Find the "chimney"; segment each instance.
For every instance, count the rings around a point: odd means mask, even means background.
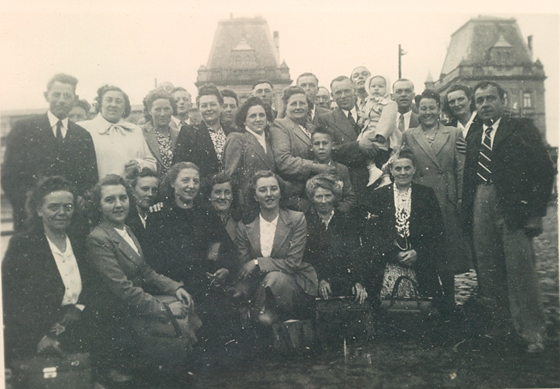
[[[278,53],[279,53],[279,32],[274,30],[273,35],[274,44]]]
[[[533,37],[534,36],[530,35],[527,38],[527,44],[531,55],[531,59],[532,59],[533,51]]]

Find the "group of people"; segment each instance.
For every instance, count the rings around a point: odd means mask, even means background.
[[[555,173],[538,131],[529,120],[507,117],[503,89],[496,83],[484,81],[473,87],[454,85],[443,99],[431,89],[415,97],[413,82],[401,78],[394,83],[362,66],[332,80],[329,90],[337,108],[330,109],[329,95],[323,96],[316,75],[304,73],[282,93],[282,111],[273,109],[273,85],[264,79],[255,83],[252,95],[240,105],[236,93],[207,84],[199,88],[196,103],[200,119],[194,119],[190,95],[184,87],[162,86],[149,92],[144,100],[144,123],[141,127],[126,121],[131,111],[129,96],[117,86],[101,86],[96,97],[97,116],[75,123],[68,116],[77,106],[75,77],[59,73],[47,84],[48,113],[17,122],[8,136],[2,171],[2,188],[13,206],[15,235],[11,240],[2,265],[6,352],[9,359],[18,355],[87,347],[111,368],[123,368],[137,350],[133,324],[138,317],[164,322],[199,315],[203,324],[197,332],[200,344],[224,344],[234,337],[244,319],[266,326],[289,319],[309,317],[316,298],[328,300],[335,296],[353,296],[357,304],[370,304],[376,310],[402,274],[416,280],[420,294],[432,298],[444,316],[454,309],[454,275],[476,268],[480,298],[492,316],[489,337],[517,333],[531,353],[544,349],[545,321],[540,299],[531,239],[540,232]],[[443,110],[450,119],[446,126],[441,120]]]

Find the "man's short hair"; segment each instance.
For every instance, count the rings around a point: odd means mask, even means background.
[[[500,85],[494,82],[490,81],[482,81],[475,85],[473,89],[473,96],[479,88],[480,89],[485,89],[491,86],[495,87],[497,90],[499,97],[503,100],[505,96],[505,92]]]
[[[56,74],[51,78],[47,84],[47,91],[49,91],[52,86],[55,82],[59,82],[63,84],[71,84],[75,92],[78,81],[79,80],[75,77],[67,74],[61,73],[57,73],[59,74]]]
[[[82,108],[85,111],[86,115],[89,114],[89,113],[91,109],[91,105],[85,99],[81,99],[77,101],[76,100],[75,106]]]
[[[190,94],[184,87],[178,86],[174,88],[173,88],[170,93],[173,94],[176,92],[181,91],[182,91],[186,92]]]
[[[342,75],[337,77],[331,81],[330,86],[331,92],[332,90],[332,86],[334,82],[340,82],[346,80],[352,82],[350,78],[346,76]]]
[[[392,86],[392,88],[393,92],[395,88],[395,84],[398,82],[409,82],[412,86],[412,91],[414,91],[414,85],[412,81],[408,79],[404,78],[400,78],[395,81]]]
[[[239,101],[236,92],[230,89],[223,89],[221,92],[222,97],[227,97],[234,98],[236,102],[237,105],[239,105]]]
[[[307,77],[309,76],[314,77],[315,81],[316,79],[317,87],[319,83],[317,76],[312,73],[308,72],[305,72],[298,76],[296,80],[296,84],[300,83],[299,82],[299,79],[303,77]]]
[[[206,84],[202,86],[201,86],[198,91],[198,95],[196,99],[197,103],[197,105],[199,105],[199,101],[202,96],[211,95],[212,95],[216,96],[221,107],[222,104],[223,106],[223,98],[218,89],[214,84]]]
[[[273,90],[273,84],[268,80],[258,80],[252,84],[252,89],[251,87],[252,91],[255,87],[256,86],[260,84],[268,84]]]

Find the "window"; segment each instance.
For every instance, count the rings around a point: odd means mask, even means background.
[[[532,97],[530,92],[524,92],[523,97],[523,107],[526,108],[531,108],[532,106]]]

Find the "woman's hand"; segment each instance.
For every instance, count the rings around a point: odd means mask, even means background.
[[[352,291],[356,296],[356,300],[359,304],[363,304],[368,295],[365,288],[359,283],[356,283],[354,287],[353,286]]]
[[[325,300],[329,299],[330,295],[332,295],[331,287],[329,283],[325,280],[321,280],[319,286],[319,293],[324,300]]]
[[[413,249],[409,249],[411,250],[403,251],[398,253],[398,258],[400,262],[408,266],[411,266],[416,262],[417,258],[417,252]]]
[[[213,274],[212,275],[212,281],[213,285],[218,286],[222,285],[223,283],[229,275],[229,270],[225,268],[222,268],[218,270]]]
[[[241,269],[240,274],[241,278],[244,279],[248,277],[255,269],[257,266],[254,260],[249,260],[251,261],[246,262]]]
[[[47,335],[43,337],[37,346],[37,354],[52,354],[63,355],[63,353],[59,346],[60,342],[54,338]]]
[[[183,288],[179,288],[176,292],[176,296],[179,300],[181,302],[188,308],[194,308],[194,302],[192,299],[191,295]]]
[[[189,308],[187,305],[180,301],[179,301],[168,304],[169,308],[174,317],[183,318],[188,314]]]
[[[134,160],[129,160],[125,165],[125,176],[130,177],[132,177],[136,172],[140,171],[140,165],[138,161]]]

